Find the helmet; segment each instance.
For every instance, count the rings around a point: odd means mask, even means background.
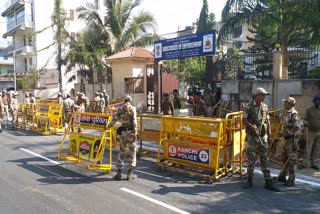
[[[124,98],[124,102],[132,102],[132,97],[130,95],[126,95]]]

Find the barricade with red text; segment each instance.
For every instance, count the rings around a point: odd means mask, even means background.
[[[70,136],[68,141],[66,141],[68,133],[65,134],[59,147],[58,152],[58,160],[66,160],[85,167],[86,170],[100,170],[109,173],[112,168],[112,129],[105,130],[106,127],[111,120],[112,116],[108,114],[84,113],[73,113],[69,125],[71,128]],[[105,149],[109,149],[109,153],[104,154]],[[106,160],[103,158],[107,156]]]

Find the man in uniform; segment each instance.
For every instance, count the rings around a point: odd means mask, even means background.
[[[313,101],[314,105],[308,108],[306,111],[304,119],[304,124],[308,129],[307,143],[307,147],[305,148],[304,157],[305,164],[310,164],[311,168],[316,169],[314,170],[319,170],[318,162],[320,149],[320,96],[314,96]]]
[[[174,89],[173,92],[174,99],[173,97],[174,112],[173,115],[176,116],[178,116],[181,108],[181,101],[179,97],[179,93],[177,89]]]
[[[116,175],[113,178],[117,180],[121,180],[121,169],[124,164],[124,160],[127,153],[126,150],[126,145],[128,145],[129,150],[128,154],[130,158],[129,164],[129,168],[127,176],[127,180],[131,180],[135,178],[133,171],[136,166],[136,148],[137,126],[137,117],[136,108],[131,104],[132,100],[131,96],[127,95],[124,100],[124,104],[119,108],[117,113],[113,117],[112,121],[108,124],[107,129],[109,129],[114,126],[117,121],[121,121],[122,125],[118,129],[117,131],[120,135],[120,151],[118,155],[118,159],[117,166],[118,170]]]
[[[203,117],[207,115],[207,109],[204,101],[201,97],[201,92],[199,91],[197,91],[194,97],[193,112],[193,116],[201,116]]]
[[[212,89],[210,88],[206,89],[205,92],[204,99],[207,110],[206,118],[207,117],[212,117],[213,115],[213,108],[215,105],[215,97],[212,92]]]
[[[30,93],[29,97],[31,105],[32,104],[36,104],[36,99],[34,95],[35,94]]]
[[[96,113],[100,113],[101,112],[100,103],[100,92],[97,91],[95,92],[96,96],[94,99],[94,112]]]
[[[281,160],[283,165],[282,170],[277,178],[277,181],[284,182],[284,186],[291,186],[295,185],[295,176],[294,167],[296,163],[297,155],[296,157],[297,144],[300,138],[301,128],[299,124],[299,116],[297,112],[294,107],[296,103],[295,99],[293,97],[289,97],[284,100],[284,110],[286,111],[284,116],[280,134],[284,139],[285,141],[281,151]],[[288,180],[286,180],[286,176],[289,172]]]
[[[68,98],[64,99],[63,104],[64,122],[64,126],[67,131],[68,127],[68,126],[71,116],[72,113],[74,108],[74,102],[71,98],[71,97],[70,93],[67,93],[67,97]]]
[[[74,104],[74,111],[77,112],[85,112],[86,97],[85,96],[83,93],[80,93],[77,100]]]
[[[163,97],[162,108],[163,114],[166,115],[173,115],[174,108],[173,103],[170,98],[169,93],[165,93]]]
[[[108,94],[107,93],[105,89],[103,91],[105,102],[105,107],[108,108],[109,106],[109,104],[110,100],[108,99],[110,99]]]
[[[6,119],[8,122],[9,114],[9,97],[5,90],[3,90],[2,93],[2,99],[4,108],[4,112],[3,116],[5,114]]]
[[[2,98],[0,98],[0,133],[2,133],[2,123],[5,112],[4,111],[4,104]]]
[[[25,98],[23,99],[23,103],[28,104],[30,104],[30,100],[29,95],[28,93],[25,93]]]
[[[13,130],[17,129],[17,115],[19,107],[18,101],[17,98],[18,92],[14,92],[11,99],[10,106],[10,111],[12,115],[12,126],[13,124],[12,128]]]
[[[265,179],[265,188],[274,191],[280,191],[274,184],[270,174],[270,170],[268,168],[268,137],[269,139],[271,134],[271,130],[270,123],[268,113],[268,107],[264,102],[265,96],[270,94],[263,88],[257,88],[253,100],[248,103],[244,108],[243,115],[243,122],[246,127],[246,146],[245,151],[248,159],[247,176],[247,180],[245,188],[251,188],[253,185],[254,165],[255,166],[256,155],[258,155],[260,159],[261,169]]]
[[[63,93],[59,92],[57,98],[59,104],[63,104],[63,99],[62,94]]]
[[[102,91],[100,94],[100,112],[97,113],[104,113],[105,107],[105,101],[104,94]]]

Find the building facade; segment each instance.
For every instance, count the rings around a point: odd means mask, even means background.
[[[12,56],[14,59],[15,69],[17,76],[22,75],[28,75],[28,72],[32,69],[39,71],[40,77],[38,87],[43,88],[59,88],[59,74],[57,68],[57,46],[54,42],[53,36],[54,34],[52,27],[50,27],[52,23],[51,17],[54,11],[54,0],[49,1],[39,0],[8,0],[3,8],[1,16],[6,18],[6,32],[2,35],[3,38],[12,37],[12,42],[5,56]],[[101,13],[104,13],[104,5],[103,0],[80,0],[74,1],[66,0],[62,2],[62,8],[66,11],[68,19],[65,28],[71,36],[75,36],[78,33],[85,27],[85,23],[81,20],[78,21],[76,9],[81,6],[83,6],[88,2],[95,4]],[[68,82],[69,78],[74,75],[77,76],[74,71],[65,76],[65,68],[62,66],[62,87],[64,92],[68,92],[74,87],[74,83],[77,82],[77,78],[74,82]]]

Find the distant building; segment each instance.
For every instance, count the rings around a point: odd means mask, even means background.
[[[57,50],[55,45],[48,47],[49,45],[53,43],[53,32],[52,28],[48,28],[52,23],[51,19],[54,9],[54,0],[47,1],[41,0],[8,0],[1,11],[1,16],[6,17],[6,32],[2,35],[4,38],[8,37],[12,37],[13,41],[5,55],[8,56],[14,57],[15,65],[17,76],[22,75],[28,75],[28,70],[35,69],[40,72],[40,76],[39,87],[46,88],[58,88],[58,81],[59,77],[56,60]],[[63,8],[66,10],[68,19],[66,29],[70,34],[72,36],[79,32],[85,27],[85,23],[81,20],[77,20],[77,15],[76,8],[85,5],[86,2],[93,2],[102,14],[104,7],[103,0],[85,0],[69,1],[63,1]],[[74,75],[77,76],[74,71],[65,76],[65,67],[62,67],[62,83],[64,91],[67,92],[73,88],[77,79],[73,82],[68,82],[69,78]],[[43,31],[40,33],[36,32]]]

